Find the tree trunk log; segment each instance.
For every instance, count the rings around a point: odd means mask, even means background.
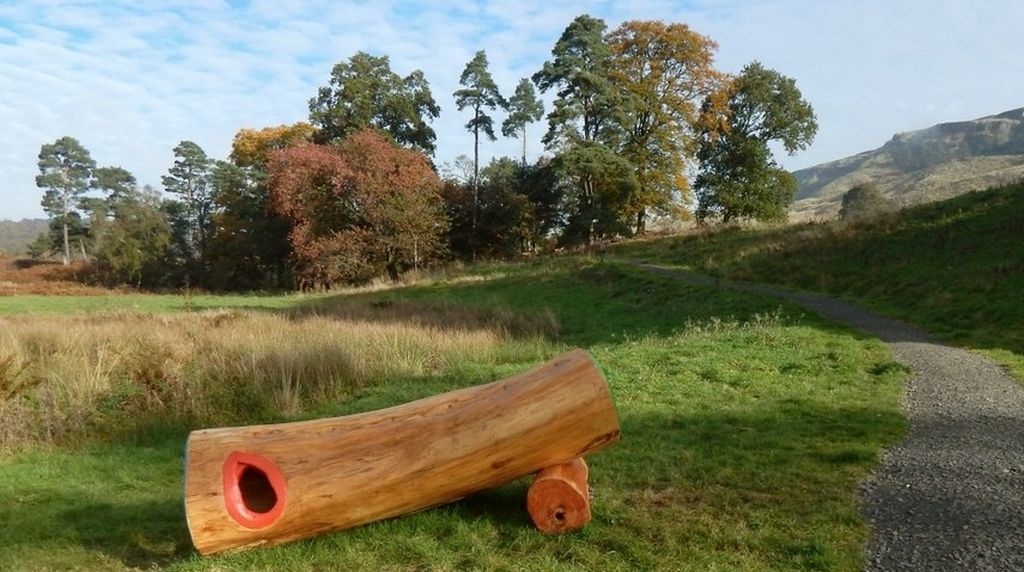
[[[560,465],[614,443],[619,439],[619,424],[607,384],[587,352],[577,349],[521,375],[486,385],[459,390],[383,410],[337,418],[283,424],[202,430],[189,435],[185,464],[185,507],[189,530],[196,548],[203,554],[267,544],[282,543],[320,533],[352,527],[448,503],[485,489],[496,487],[545,468]]]
[[[527,499],[528,512],[538,529],[546,533],[559,533],[579,529],[591,520],[588,481],[588,466],[582,458],[577,458],[567,463],[546,468],[538,473],[528,492]]]

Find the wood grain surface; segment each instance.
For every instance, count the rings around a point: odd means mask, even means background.
[[[567,463],[548,467],[540,471],[529,489],[527,497],[527,508],[532,520],[539,530],[548,533],[559,533],[579,529],[588,523],[591,519],[588,478],[589,472],[586,462],[581,458],[576,458]]]
[[[597,451],[619,440],[619,423],[607,384],[587,352],[577,349],[523,374],[489,384],[455,391],[387,409],[343,417],[293,423],[194,431],[188,438],[185,466],[185,507],[189,530],[196,548],[203,554],[289,541],[438,506]],[[225,491],[229,482],[245,472],[242,486],[262,518],[273,522],[247,525],[228,512]],[[278,486],[284,489],[262,494],[249,483],[253,473],[226,467],[231,459],[264,459],[266,468],[280,470]]]

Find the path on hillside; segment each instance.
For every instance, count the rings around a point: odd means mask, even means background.
[[[636,264],[649,272],[693,284],[728,288],[790,300],[829,319],[866,332],[887,342],[897,360],[910,367],[913,373],[904,390],[903,403],[910,425],[903,440],[885,452],[880,465],[861,489],[862,512],[869,522],[871,531],[865,554],[868,571],[996,571],[1024,571],[1024,389],[994,363],[971,352],[937,343],[920,329],[823,296],[787,291],[756,284],[735,282],[644,264]]]

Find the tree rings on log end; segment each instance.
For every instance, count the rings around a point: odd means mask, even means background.
[[[534,523],[540,531],[547,533],[559,533],[579,529],[592,520],[589,502],[588,469],[583,458],[577,458],[567,463],[546,468],[539,472],[527,495],[527,509]]]

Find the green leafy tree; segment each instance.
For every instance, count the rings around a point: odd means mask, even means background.
[[[729,134],[720,139],[717,144],[701,149],[702,169],[696,180],[698,203],[696,214],[697,219],[702,222],[717,216],[725,222],[746,218],[767,221],[779,221],[785,218],[786,209],[798,186],[794,177],[775,163],[767,146],[761,142],[754,139],[739,137]]]
[[[542,93],[557,89],[554,108],[548,115],[548,130],[543,140],[547,148],[556,150],[580,142],[605,142],[621,130],[622,109],[619,95],[609,76],[611,61],[611,47],[604,41],[605,21],[582,14],[568,26],[552,50],[552,59],[544,63],[542,69],[531,77]]]
[[[556,230],[564,226],[564,218],[562,206],[566,193],[566,186],[556,167],[548,157],[541,157],[537,162],[522,169],[521,193],[527,197],[531,206],[531,230],[526,250],[535,251],[537,247],[552,237]]]
[[[193,268],[183,266],[180,262],[189,260],[191,255],[191,248],[189,244],[189,238],[190,234],[186,206],[184,202],[178,200],[163,198],[159,204],[159,210],[171,229],[171,259],[170,263],[174,268],[168,274],[169,283],[179,285],[192,278],[184,272],[192,272]]]
[[[443,182],[442,195],[450,226],[448,236],[450,252],[457,257],[471,259],[474,236],[480,254],[486,257],[502,258],[533,250],[563,226],[562,204],[565,190],[564,179],[548,158],[543,158],[533,165],[523,165],[508,157],[496,158],[481,170],[480,223],[475,236],[472,232],[472,160],[460,155],[453,163],[446,165],[446,177]]]
[[[751,218],[768,221],[782,220],[796,190],[796,179],[776,163],[769,147],[769,142],[779,142],[790,155],[809,146],[817,131],[817,122],[810,104],[804,100],[793,80],[755,62],[746,66],[724,91],[705,100],[698,155],[702,169],[695,182],[698,197],[697,218],[702,221],[715,215],[726,221],[741,218]]]
[[[527,126],[531,123],[538,121],[543,117],[544,109],[543,102],[538,98],[532,82],[526,78],[522,78],[517,86],[514,95],[506,101],[507,118],[502,125],[502,134],[507,137],[520,137],[522,141],[522,166],[527,164],[526,146],[527,142],[526,133]]]
[[[208,286],[219,289],[259,289],[285,286],[289,277],[287,262],[290,251],[288,240],[289,225],[286,220],[270,212],[270,198],[264,162],[254,167],[241,167],[231,162],[217,162],[212,171],[212,184],[215,189],[216,212],[213,217],[214,232],[205,256],[209,269]]]
[[[714,50],[718,47],[714,41],[691,30],[684,24],[667,24],[657,21],[630,21],[624,23],[605,37],[613,52],[611,75],[616,84],[623,90],[628,112],[627,133],[620,153],[634,166],[638,183],[637,192],[631,196],[628,208],[635,220],[634,232],[644,232],[648,213],[652,209],[662,212],[671,211],[671,206],[686,202],[689,194],[689,185],[685,172],[696,156],[697,129],[702,101],[721,85],[721,76],[713,67]]]
[[[108,204],[112,211],[116,210],[116,205],[126,199],[134,198],[138,192],[136,177],[124,168],[117,166],[97,167],[93,172],[92,188],[101,192],[105,195]]]
[[[492,111],[504,105],[504,101],[488,69],[488,62],[485,51],[479,50],[466,66],[460,77],[460,84],[464,87],[454,92],[457,107],[460,111],[468,107],[473,111],[473,117],[464,127],[474,135],[474,165],[473,186],[474,192],[472,226],[475,234],[479,199],[479,141],[481,130],[489,140],[494,141],[493,119],[487,114],[488,109]]]
[[[885,197],[874,183],[863,183],[853,187],[843,195],[841,208],[839,214],[841,219],[848,220],[870,218],[894,210],[894,202]]]
[[[781,143],[789,155],[808,147],[815,137],[818,127],[816,117],[811,106],[803,97],[794,80],[755,61],[745,67],[734,81],[729,102],[729,124],[731,133],[758,140],[766,144],[773,141]]]
[[[552,50],[552,57],[532,78],[542,92],[557,89],[554,108],[548,115],[548,130],[544,138],[547,148],[556,152],[556,164],[562,166],[566,177],[572,182],[576,192],[569,204],[575,210],[570,217],[571,226],[578,231],[568,235],[589,244],[593,238],[593,230],[602,228],[608,231],[619,225],[597,224],[620,215],[598,210],[619,205],[618,196],[636,186],[635,176],[625,173],[633,168],[615,152],[622,138],[625,118],[621,93],[610,77],[612,50],[604,40],[605,21],[582,14],[568,26]]]
[[[48,232],[44,232],[39,234],[33,241],[28,244],[26,248],[29,255],[33,260],[38,260],[49,255],[54,249],[54,245],[51,234]]]
[[[478,217],[480,225],[473,229],[473,186],[454,179],[444,181],[442,192],[450,225],[449,236],[450,249],[456,256],[471,258],[475,251],[487,258],[502,258],[516,255],[524,250],[528,244],[532,227],[532,207],[528,197],[522,192],[525,169],[516,161],[505,157],[493,160],[479,172],[481,190]]]
[[[577,192],[566,194],[564,198],[565,224],[560,240],[564,244],[591,244],[593,240],[627,234],[629,230],[628,218],[622,216],[627,210],[629,198],[637,191],[638,185],[633,167],[629,161],[606,146],[592,141],[575,145],[554,158],[553,164],[557,171]],[[590,192],[585,194],[578,192],[586,180]]]
[[[58,221],[62,229],[62,238],[63,262],[66,266],[70,261],[70,247],[69,226],[76,207],[75,201],[88,191],[95,163],[88,151],[73,137],[66,136],[58,139],[53,144],[43,144],[38,157],[38,165],[40,173],[36,178],[36,185],[45,190],[41,206],[53,219]]]
[[[340,140],[369,126],[389,134],[394,141],[433,154],[435,147],[436,134],[427,122],[440,116],[440,109],[433,98],[427,81],[420,70],[416,70],[404,78],[392,71],[387,56],[376,57],[359,51],[346,62],[337,63],[333,68],[329,85],[320,87],[317,94],[309,103],[311,123],[319,129],[315,139],[321,143]]]
[[[131,284],[137,287],[161,285],[166,280],[172,236],[172,230],[160,208],[160,197],[150,189],[121,199],[117,205],[117,214],[114,220],[103,224],[102,235],[96,254],[97,263],[101,273],[109,282]]]
[[[233,139],[229,162],[219,162],[212,168],[211,183],[214,189],[215,212],[212,219],[213,233],[204,257],[207,274],[206,286],[219,289],[266,289],[286,287],[292,283],[289,262],[291,250],[288,238],[290,226],[287,220],[271,211],[270,190],[268,183],[267,164],[271,152],[310,143],[317,130],[308,123],[300,123],[253,129],[244,128],[238,131]]]
[[[166,191],[179,197],[183,206],[182,213],[185,218],[183,225],[185,232],[185,257],[192,261],[201,254],[207,242],[213,198],[210,180],[211,161],[203,149],[193,141],[182,141],[174,149],[175,162],[162,179]]]

